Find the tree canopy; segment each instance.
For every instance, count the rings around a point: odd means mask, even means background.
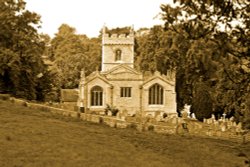
[[[43,63],[41,56],[43,53],[45,46],[38,33],[36,28],[40,26],[40,16],[37,14],[29,11],[25,9],[25,2],[22,0],[14,1],[16,0],[1,0],[0,3],[0,88],[1,92],[6,92],[11,93],[16,96],[31,99],[36,99],[39,95],[41,98],[41,92],[37,90],[41,81],[45,77],[44,75],[46,72],[46,68]],[[48,87],[45,89],[49,89]]]
[[[190,0],[186,1],[180,0],[175,0],[175,6],[165,5],[161,5],[162,13],[162,18],[165,22],[165,29],[174,32],[182,37],[183,41],[188,41],[190,44],[187,51],[178,56],[182,66],[177,71],[177,82],[180,78],[184,83],[178,89],[180,101],[182,105],[189,102],[192,104],[192,112],[198,113],[206,110],[206,108],[210,108],[210,114],[218,112],[226,113],[230,116],[234,115],[238,121],[246,121],[249,117],[249,112],[245,108],[250,89],[250,51],[249,47],[250,41],[250,20],[249,16],[250,6],[250,1],[232,0],[207,0],[203,1],[195,0]],[[204,108],[194,106],[201,106],[195,103],[202,104],[202,96],[208,92],[212,102],[202,107]],[[182,96],[185,92],[190,96]]]
[[[80,35],[76,34],[75,29],[66,24],[63,24],[59,27],[58,32],[55,36],[51,41],[51,46],[49,58],[53,61],[52,71],[55,75],[54,82],[58,87],[63,88],[76,88],[78,85],[80,77],[80,71],[84,68],[86,75],[87,75],[99,68],[101,59],[101,54],[100,39],[96,38],[89,39],[86,35]]]

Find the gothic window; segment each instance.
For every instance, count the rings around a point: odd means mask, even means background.
[[[120,61],[121,60],[121,56],[122,52],[120,49],[117,49],[115,52],[115,61]]]
[[[149,105],[162,105],[163,103],[163,92],[164,94],[163,88],[162,86],[158,84],[156,84],[152,85],[149,89],[149,97],[148,95],[149,101]]]
[[[103,89],[99,86],[94,86],[91,90],[91,106],[102,106],[103,104]]]
[[[120,92],[120,96],[123,97],[131,97],[131,87],[121,87]]]

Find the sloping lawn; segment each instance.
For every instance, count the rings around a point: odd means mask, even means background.
[[[117,129],[108,127],[104,125],[95,124],[53,114],[49,112],[39,111],[35,111],[25,107],[15,105],[9,102],[0,100],[0,166],[20,167],[47,166],[51,167],[64,166],[74,167],[78,166],[89,167],[177,167],[184,167],[188,166],[193,167],[237,167],[246,166],[250,156],[250,144],[240,144],[227,141],[200,138],[183,136],[156,134],[152,132],[139,132],[133,129]]]

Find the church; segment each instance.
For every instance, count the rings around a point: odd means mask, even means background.
[[[82,70],[79,86],[79,92],[78,107],[82,109],[82,111],[92,111],[96,113],[103,113],[107,105],[115,107],[120,111],[126,110],[128,114],[133,115],[140,113],[145,116],[150,115],[154,116],[156,111],[170,115],[176,115],[176,103],[175,80],[175,74],[162,75],[157,71],[153,74],[144,74],[134,68],[134,41],[135,35],[132,27],[129,34],[130,35],[120,34],[107,34],[104,26],[102,36],[102,58],[101,71],[96,71],[87,76],[85,76]]]

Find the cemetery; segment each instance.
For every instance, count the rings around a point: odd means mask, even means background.
[[[9,100],[14,104],[28,107],[34,109],[51,112],[57,114],[77,118],[82,120],[105,125],[109,126],[113,128],[132,128],[136,129],[141,132],[146,131],[151,131],[156,133],[169,134],[177,134],[183,136],[197,136],[201,137],[219,139],[228,140],[241,143],[248,143],[250,140],[250,133],[246,130],[242,129],[242,123],[236,123],[233,118],[227,120],[224,116],[217,121],[213,115],[210,119],[204,119],[204,122],[197,121],[194,115],[190,116],[188,112],[184,110],[181,117],[173,116],[167,116],[163,113],[161,111],[155,112],[155,115],[149,115],[145,116],[141,115],[129,115],[127,110],[120,111],[113,117],[110,110],[106,115],[105,112],[98,114],[92,111],[87,111],[84,113],[77,111],[69,110],[61,108],[57,105],[53,106],[52,104],[39,104],[32,102],[7,96],[1,95],[1,99]]]

